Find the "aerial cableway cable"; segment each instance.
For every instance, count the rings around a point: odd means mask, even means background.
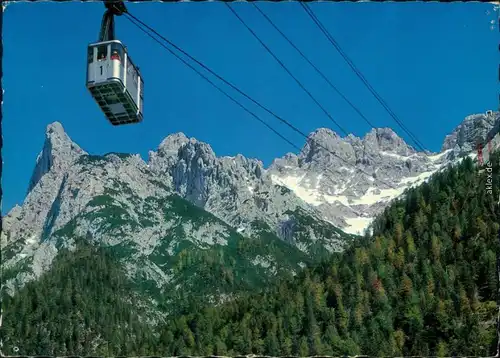
[[[237,105],[259,121],[281,138],[293,147],[299,151],[302,149],[299,147],[284,136],[243,105],[233,97],[226,92],[198,70],[177,54],[171,49],[166,46],[160,41],[153,36],[141,27],[141,25],[136,22],[134,18],[130,19],[129,17],[129,21],[130,21],[148,36],[163,47],[179,60],[194,71],[200,76],[228,98]],[[128,14],[132,17],[134,15]]]
[[[425,152],[425,148],[412,132],[406,128],[404,124],[375,90],[364,76],[345,53],[332,35],[328,31],[325,27],[316,16],[309,6],[300,1],[300,5],[302,6],[304,10],[314,22],[329,41],[335,48],[354,72],[357,76],[365,85],[372,94],[383,107],[396,122],[410,137],[413,141],[419,148],[421,150]]]
[[[225,79],[211,69],[200,61],[166,38],[153,29],[136,17],[128,12],[126,14],[170,45],[193,61],[223,82],[227,85],[264,110],[276,118],[281,122],[286,125],[294,131],[303,136],[307,136],[301,131],[287,121],[282,118],[266,107],[264,106],[241,90],[230,82]]]
[[[266,50],[280,65],[310,97],[333,123],[347,136],[349,134],[330,114],[319,102],[305,87],[292,73],[284,64],[274,53],[244,21],[227,2],[225,4],[235,16],[259,42]]]
[[[299,129],[267,108],[225,79],[216,73],[207,66],[159,33],[155,30],[127,11],[125,14],[128,20],[167,50],[178,59],[194,71],[218,90],[233,101],[241,108],[258,120],[293,147],[300,151],[301,149],[266,123],[258,116],[249,110],[219,87],[180,56],[141,27],[141,25],[153,33],[206,70],[233,89],[267,112],[305,138],[308,139],[308,136]],[[371,177],[372,175],[352,164],[314,139],[310,138],[311,141],[329,153],[342,161],[347,165],[352,167],[357,171]],[[373,179],[392,189],[397,189],[396,187],[378,178]],[[328,168],[324,169],[330,172],[336,174]]]
[[[129,12],[124,13],[130,21],[142,31],[152,38],[176,57],[206,80],[220,91],[224,93],[223,90],[218,87],[211,81],[189,64],[177,54],[160,42],[149,33],[144,30],[140,25],[143,26],[163,40],[206,70],[223,82],[261,108],[286,125],[306,139],[308,139],[307,135],[299,129],[248,95],[230,82],[225,79],[200,61],[172,42]],[[342,161],[347,165],[352,167],[357,171],[371,177],[372,175],[353,165],[343,158],[320,143],[311,138],[310,139],[311,141],[329,153]],[[267,124],[264,124],[292,146],[300,151],[301,149]],[[377,178],[373,179],[392,189],[398,189],[387,182]],[[237,104],[242,108],[246,108],[233,98],[226,94],[224,94]],[[258,118],[260,122],[265,123],[261,118],[252,113],[252,116]],[[326,170],[333,173],[327,167]],[[251,111],[244,109],[249,113]],[[132,21],[133,18],[136,22]]]
[[[335,86],[317,66],[313,64],[311,60],[292,42],[278,27],[262,9],[254,2],[251,3],[259,12],[276,30],[301,56],[328,84],[332,89],[348,103],[353,110],[357,112],[362,119],[372,128],[375,128],[376,126],[370,122],[362,112]]]
[[[226,4],[232,12],[238,19],[252,34],[260,43],[272,56],[281,66],[299,85],[313,100],[323,111],[344,133],[347,137],[348,134],[333,118],[328,112],[299,81],[283,63],[258,36],[230,6],[227,2]],[[275,28],[281,35],[285,37],[294,48],[318,71],[322,74],[317,67],[308,60],[305,56],[272,22],[262,11],[261,13]],[[367,122],[372,128],[375,128],[362,114],[334,85],[323,75],[327,82],[354,108]],[[364,155],[370,159],[374,159],[365,152]],[[256,4],[252,4],[260,11]]]
[[[278,132],[254,113],[247,108],[243,105],[221,88],[212,81],[189,63],[181,57],[145,30],[137,23],[133,20],[129,19],[131,22],[147,35],[163,47],[183,63],[194,71],[200,76],[233,102],[248,113],[253,117],[263,124],[277,135],[284,140],[289,144],[296,149],[300,150],[300,148]]]

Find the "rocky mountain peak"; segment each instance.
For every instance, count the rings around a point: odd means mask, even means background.
[[[158,152],[163,154],[172,155],[177,155],[178,150],[190,140],[184,133],[180,132],[180,133],[171,134],[164,139],[160,144],[158,148]]]
[[[178,156],[179,154],[179,159],[187,161],[196,161],[201,164],[200,160],[201,161],[206,164],[210,164],[215,160],[216,156],[213,150],[210,145],[204,142],[199,141],[195,138],[191,138],[179,149]]]
[[[320,128],[310,133],[307,137],[306,143],[302,150],[302,153],[306,152],[319,147],[323,146],[327,148],[343,140],[336,132],[328,128]]]
[[[211,160],[208,158],[215,158],[215,154],[212,149],[208,144],[201,142],[194,138],[189,138],[183,133],[177,133],[167,136],[160,144],[157,151],[149,151],[149,164],[152,170],[156,171],[158,173],[165,173],[170,172],[179,160],[183,160],[190,163],[196,156],[196,159],[205,158],[200,160]]]
[[[412,148],[390,128],[374,128],[369,132],[367,133],[363,139],[364,145],[370,147],[370,152],[376,152],[383,151],[405,156],[415,153],[415,150]]]
[[[44,147],[50,147],[52,154],[59,157],[69,155],[72,159],[73,157],[88,154],[82,149],[74,142],[72,140],[65,131],[61,123],[57,122],[53,122],[47,126],[45,136],[46,138]]]
[[[369,163],[379,156],[381,152],[386,152],[404,156],[408,156],[417,152],[401,138],[391,128],[374,128],[361,139],[351,134],[343,138],[330,129],[324,128],[320,128],[309,135],[299,157],[302,164],[319,163],[330,166],[335,163],[341,165],[345,165],[348,163],[355,164],[360,162]],[[336,153],[333,156],[331,152]]]
[[[57,122],[53,122],[47,126],[45,134],[45,140],[43,148],[37,158],[35,167],[29,185],[28,191],[29,193],[39,181],[41,177],[50,171],[60,172],[64,172],[72,162],[82,155],[88,154],[76,144],[72,141],[65,131],[61,123]]]
[[[314,139],[316,141],[326,140],[327,142],[329,139],[336,138],[341,138],[336,132],[329,128],[319,128],[311,132],[308,136],[308,140]]]
[[[480,143],[484,146],[486,140],[493,138],[499,131],[500,123],[500,112],[488,111],[487,113],[470,115],[465,118],[460,125],[455,128],[452,133],[446,136],[442,146],[442,151],[448,150],[452,149],[455,154],[462,152],[469,152],[475,150],[478,144]]]
[[[326,164],[329,165],[343,159],[354,163],[354,153],[351,146],[336,133],[332,130],[327,128],[319,128],[311,133],[307,138],[306,142],[299,156],[300,163],[307,164],[313,162]],[[332,152],[337,155],[331,155]],[[339,155],[342,159],[338,159]]]

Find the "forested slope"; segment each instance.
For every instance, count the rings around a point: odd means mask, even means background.
[[[20,354],[179,355],[229,355],[253,353],[275,355],[319,355],[364,354],[376,356],[389,355],[491,355],[495,353],[496,335],[496,300],[497,290],[496,259],[498,250],[500,213],[498,205],[500,184],[498,152],[491,159],[493,184],[487,185],[488,171],[479,172],[470,158],[456,167],[435,175],[428,183],[408,191],[404,198],[392,204],[373,224],[373,235],[355,243],[341,254],[336,254],[322,264],[260,292],[251,293],[216,307],[199,308],[155,325],[146,320],[152,314],[141,304],[145,299],[127,282],[125,274],[109,253],[84,245],[82,249],[61,256],[54,267],[39,280],[30,283],[12,298],[4,298],[3,340],[5,355],[17,344]]]
[[[175,326],[167,326],[161,350],[174,354],[215,354],[262,353],[276,355],[350,354],[387,355],[495,355],[496,301],[497,284],[496,259],[498,249],[500,215],[498,205],[500,183],[499,168],[500,159],[498,153],[491,158],[493,184],[488,186],[488,171],[479,172],[469,157],[456,167],[435,175],[428,183],[409,191],[405,198],[394,203],[374,223],[373,237],[366,238],[340,255],[313,270],[307,270],[293,282],[284,282],[262,294],[251,295],[216,309],[211,308],[180,318]]]

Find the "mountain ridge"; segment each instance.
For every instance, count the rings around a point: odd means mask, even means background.
[[[137,164],[160,176],[164,185],[174,189],[189,200],[203,207],[235,226],[248,224],[249,220],[231,217],[235,208],[231,206],[224,208],[221,203],[230,199],[242,207],[251,200],[250,196],[262,186],[265,192],[270,185],[285,186],[300,198],[294,202],[296,206],[314,208],[327,220],[338,227],[348,230],[348,221],[364,220],[366,224],[360,227],[361,231],[366,229],[369,219],[387,202],[381,199],[382,205],[376,202],[350,205],[348,200],[358,199],[369,191],[376,178],[397,186],[392,178],[415,178],[415,174],[429,174],[446,164],[444,160],[453,160],[465,152],[470,152],[474,149],[470,142],[479,138],[495,137],[497,146],[500,118],[497,111],[467,116],[443,141],[442,151],[426,157],[408,145],[390,128],[373,128],[361,139],[351,134],[343,138],[331,129],[320,128],[310,133],[300,153],[289,153],[280,158],[276,158],[266,169],[259,159],[248,159],[241,155],[217,157],[209,144],[188,137],[182,133],[175,133],[168,136],[161,142],[156,151],[150,151],[147,163],[137,155]],[[47,173],[62,173],[75,158],[88,154],[70,139],[59,122],[55,122],[47,127],[45,144],[38,157],[29,185],[27,199],[40,179]],[[371,178],[363,174],[358,179],[352,178],[354,172],[321,147],[323,146],[336,153],[355,167],[371,174]],[[214,184],[224,188],[223,193],[208,194]],[[56,186],[62,184],[62,177],[46,180]],[[7,216],[15,216],[19,209],[16,205]],[[388,188],[375,185],[374,192],[381,192]],[[385,197],[393,199],[402,192],[390,193]],[[321,186],[319,193],[310,190],[314,185]],[[347,181],[350,185],[339,187],[337,183]],[[371,216],[361,215],[360,210],[370,212]],[[246,194],[238,201],[237,192]],[[332,167],[340,173],[332,175]],[[321,180],[331,182],[327,184],[319,184]],[[416,182],[422,182],[421,178],[416,178]],[[340,213],[332,216],[331,211]],[[399,166],[403,158],[405,164]],[[385,160],[392,157],[395,161]],[[54,165],[56,170],[49,170]],[[275,220],[272,225],[279,225]]]
[[[494,147],[498,146],[500,116],[497,112],[469,116],[445,139],[446,149],[439,154],[417,152],[389,128],[373,128],[362,139],[352,135],[342,138],[330,129],[320,128],[310,134],[301,152],[297,154],[290,153],[276,160],[266,169],[258,159],[248,159],[241,155],[217,157],[210,145],[179,133],[169,135],[161,142],[156,151],[150,151],[147,163],[137,154],[109,153],[105,155],[91,155],[78,146],[65,132],[61,124],[56,122],[47,127],[44,146],[36,162],[27,196],[22,206],[15,206],[3,220],[1,247],[9,250],[7,266],[11,268],[30,259],[31,273],[19,273],[23,282],[37,277],[48,268],[57,253],[60,240],[53,235],[69,225],[74,235],[98,241],[105,245],[137,245],[138,255],[147,255],[147,245],[160,245],[165,236],[176,234],[168,239],[181,246],[182,239],[192,243],[200,235],[198,225],[179,226],[176,222],[191,219],[180,216],[172,219],[162,206],[174,194],[215,216],[211,221],[216,227],[215,217],[243,237],[257,239],[266,236],[284,241],[308,257],[323,257],[329,253],[340,251],[362,231],[348,230],[351,225],[369,230],[371,220],[409,187],[422,183],[433,174],[465,156],[476,156],[471,150],[480,136],[488,134],[494,138]],[[376,178],[392,183],[397,189],[387,189],[377,184]],[[346,167],[332,151],[356,168]],[[162,272],[149,261],[148,270]],[[214,234],[222,240],[225,229]],[[356,175],[358,169],[369,174]],[[64,245],[71,247],[71,238]],[[271,255],[280,255],[282,248]]]

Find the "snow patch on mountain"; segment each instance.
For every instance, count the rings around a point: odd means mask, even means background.
[[[171,273],[162,268],[165,263],[149,261],[148,256],[176,255],[180,246],[189,244],[197,247],[228,246],[231,235],[256,236],[266,230],[306,253],[318,245],[330,252],[342,250],[344,238],[339,228],[348,233],[363,234],[375,216],[409,187],[422,184],[434,173],[468,156],[477,158],[476,146],[489,138],[493,149],[500,146],[500,112],[470,115],[444,139],[441,153],[417,152],[389,128],[374,128],[361,138],[352,135],[342,138],[330,129],[320,128],[309,135],[299,154],[290,153],[275,160],[267,170],[260,160],[246,158],[241,155],[217,157],[210,145],[179,133],[170,135],[161,142],[156,151],[150,151],[147,163],[138,155],[112,153],[102,156],[90,155],[71,140],[58,121],[47,127],[44,146],[37,159],[23,205],[14,207],[3,219],[0,247],[5,253],[4,269],[11,270],[26,264],[32,268],[15,279],[26,280],[36,278],[49,266],[61,247],[72,248],[74,235],[105,245],[121,247],[131,260],[126,263],[134,273],[141,272],[161,288],[171,283]],[[174,193],[198,207],[199,212],[171,198]],[[208,212],[220,220],[204,219],[203,212]],[[260,266],[266,266],[264,258],[256,258]]]
[[[402,195],[407,188],[419,185],[427,180],[435,173],[460,160],[467,155],[474,159],[478,157],[476,150],[478,143],[482,143],[484,149],[488,146],[486,142],[491,139],[492,147],[498,147],[500,143],[499,135],[500,119],[499,112],[488,111],[487,113],[470,115],[445,138],[440,153],[418,152],[408,145],[389,128],[374,128],[361,139],[352,135],[342,138],[334,132],[325,128],[319,129],[309,135],[306,144],[299,155],[289,154],[274,161],[268,171],[273,182],[285,186],[291,190],[301,199],[321,212],[323,217],[349,233],[363,233],[375,216],[379,213],[393,200]]]

